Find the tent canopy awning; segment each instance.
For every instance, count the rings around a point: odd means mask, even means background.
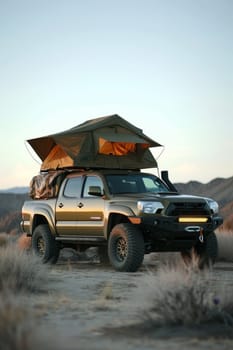
[[[151,147],[158,147],[162,145],[143,134],[142,130],[136,127],[117,115],[109,116],[89,120],[68,130],[58,133],[46,136],[28,140],[27,141],[42,161],[41,170],[55,169],[68,167],[109,168],[132,169],[157,167],[157,163],[149,149]]]

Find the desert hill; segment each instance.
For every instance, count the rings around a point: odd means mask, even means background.
[[[174,185],[181,194],[187,194],[204,196],[212,198],[218,202],[220,207],[220,212],[224,219],[224,223],[223,227],[229,230],[233,230],[233,176],[227,179],[223,178],[216,178],[206,184],[201,183],[197,181],[190,181],[187,183],[175,183]],[[29,198],[27,188],[20,188],[16,187],[5,191],[0,191],[0,232],[12,233],[16,233],[20,232],[21,210],[24,201]]]
[[[206,184],[201,183],[196,181],[191,181],[187,183],[176,183],[175,186],[181,194],[182,193],[205,196],[212,198],[218,202],[221,208],[231,201],[233,201],[233,176],[231,177],[226,179],[222,178],[217,178],[213,180]]]
[[[26,193],[21,194],[17,193],[0,193],[0,233],[5,232],[11,234],[19,233],[20,231],[21,211],[24,201],[28,198],[28,194]]]
[[[28,193],[29,189],[29,187],[25,187],[27,186],[23,187],[16,187],[5,189],[0,189],[0,193],[7,193],[22,194]]]
[[[195,181],[190,181],[187,183],[176,183],[175,186],[180,193],[185,194],[197,195],[204,196],[212,198],[218,202],[220,208],[220,212],[224,219],[223,229],[233,230],[233,176],[227,179],[223,178],[217,178],[210,181],[209,183],[205,184]]]

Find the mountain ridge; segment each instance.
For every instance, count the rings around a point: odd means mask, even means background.
[[[5,189],[0,189],[0,193],[12,193],[21,194],[28,193],[29,189],[29,187],[27,186],[14,186],[16,187],[12,187]]]
[[[221,178],[219,177],[214,179],[207,183],[203,183],[196,181],[190,181],[186,183],[176,183],[174,184],[178,191],[182,194],[190,194],[195,195],[206,196],[212,198],[218,202],[221,208],[222,207],[229,202],[233,201],[233,176],[229,178]]]

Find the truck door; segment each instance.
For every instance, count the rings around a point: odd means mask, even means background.
[[[82,186],[83,180],[83,176],[76,176],[74,177],[70,177],[65,180],[65,183],[59,195],[56,205],[56,227],[58,235],[70,235],[77,234],[77,226],[79,218],[78,217],[78,211],[79,211],[77,206],[79,202],[81,195]]]
[[[89,175],[85,177],[82,195],[79,205],[81,216],[81,220],[80,225],[82,232],[91,236],[104,236],[104,213],[105,201],[102,196],[96,196],[89,194],[89,190],[91,186],[100,187],[102,195],[103,193],[103,183],[100,177],[96,175]]]
[[[103,188],[102,180],[97,176],[92,175],[84,177],[83,175],[76,176],[68,178],[63,189],[63,193],[59,196],[56,207],[56,226],[58,235],[63,236],[65,235],[80,236],[88,234],[92,236],[103,236],[103,229],[104,221],[103,217],[104,207],[104,200],[100,197],[92,196],[88,194],[88,190],[89,186],[99,186]]]

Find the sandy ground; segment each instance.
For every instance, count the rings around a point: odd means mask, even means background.
[[[60,259],[57,264],[50,268],[50,275],[51,279],[48,292],[34,298],[30,298],[32,306],[37,312],[39,319],[37,330],[47,349],[66,350],[84,349],[133,350],[172,349],[233,349],[233,329],[211,325],[201,326],[189,328],[185,327],[159,327],[152,329],[136,325],[143,317],[139,312],[137,302],[133,295],[136,286],[148,269],[156,271],[160,263],[150,259],[146,260],[140,270],[135,273],[119,273],[109,266],[101,264],[95,261],[89,262],[79,262]],[[232,289],[233,285],[233,263],[221,263],[214,265],[213,283]]]

